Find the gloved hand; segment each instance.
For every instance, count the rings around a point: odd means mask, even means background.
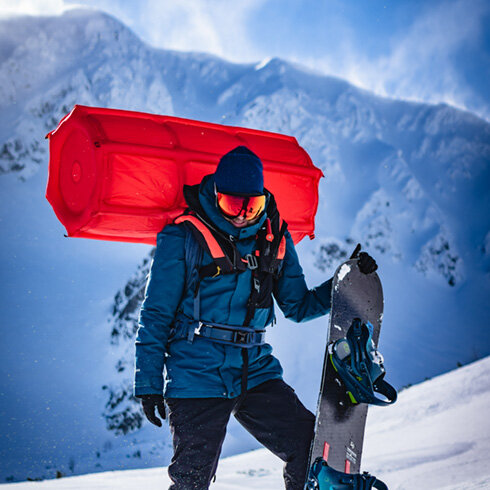
[[[157,408],[158,412],[164,421],[166,418],[166,410],[163,396],[158,394],[149,394],[147,395],[142,395],[140,396],[144,413],[147,419],[153,424],[159,427],[163,426],[162,425],[162,421],[155,415],[155,408]]]
[[[360,252],[359,255],[358,262],[359,270],[364,274],[369,274],[375,272],[378,268],[378,267],[375,261],[368,253],[364,252]]]

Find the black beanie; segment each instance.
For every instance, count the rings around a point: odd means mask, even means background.
[[[263,194],[263,166],[261,161],[257,155],[244,146],[240,146],[222,156],[214,175],[214,181],[219,192],[231,194],[244,195],[259,195]]]

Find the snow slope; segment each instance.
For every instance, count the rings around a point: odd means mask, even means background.
[[[443,105],[434,106],[380,98],[338,79],[322,76],[277,59],[246,65],[232,64],[204,54],[152,50],[117,20],[99,12],[76,10],[57,17],[21,17],[0,21],[0,247],[2,339],[0,346],[0,480],[53,476],[57,470],[67,474],[167,464],[171,452],[168,432],[156,432],[142,421],[140,407],[131,397],[134,328],[151,246],[63,239],[63,231],[44,197],[48,156],[44,135],[77,103],[168,114],[294,134],[326,176],[321,182],[316,238],[297,247],[310,286],[324,280],[359,241],[377,258],[385,293],[385,312],[381,348],[387,362],[388,380],[401,387],[490,354],[489,306],[490,288],[490,125],[471,114]],[[325,319],[298,326],[281,319],[267,337],[284,366],[286,379],[311,409],[315,406],[325,339]],[[226,455],[259,447],[238,425],[232,423],[224,449]]]
[[[488,464],[488,454],[490,450],[490,420],[487,415],[490,402],[490,356],[482,360],[403,391],[396,404],[388,408],[373,407],[369,409],[362,471],[368,471],[385,481],[391,490],[465,490],[490,488],[490,468]],[[165,467],[149,469],[107,472],[40,482],[8,484],[3,487],[19,490],[111,490],[116,487],[121,490],[157,489],[166,487],[170,484]],[[220,460],[216,482],[210,486],[216,490],[249,489],[276,490],[283,487],[281,461],[263,449]]]

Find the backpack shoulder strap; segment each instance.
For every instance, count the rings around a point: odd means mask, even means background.
[[[197,216],[190,214],[184,214],[174,219],[176,224],[184,223],[192,233],[195,239],[202,249],[206,250],[212,258],[217,268],[224,273],[234,272],[234,267],[231,261],[212,232]]]
[[[195,238],[191,230],[185,226],[186,234],[184,245],[185,249],[186,284],[186,289],[192,289],[196,286],[199,276],[199,271],[203,258],[203,250]]]

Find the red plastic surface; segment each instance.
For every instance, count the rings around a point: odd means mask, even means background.
[[[108,240],[155,244],[157,233],[167,224],[171,222],[186,208],[182,190],[184,184],[197,184],[207,174],[213,173],[221,156],[239,145],[245,145],[260,157],[264,165],[264,184],[275,196],[281,216],[286,220],[295,244],[307,235],[314,237],[314,219],[318,204],[318,183],[323,173],[312,162],[305,150],[299,146],[295,138],[279,134],[158,115],[77,105],[48,136],[50,144],[49,172],[46,196],[69,236]]]

